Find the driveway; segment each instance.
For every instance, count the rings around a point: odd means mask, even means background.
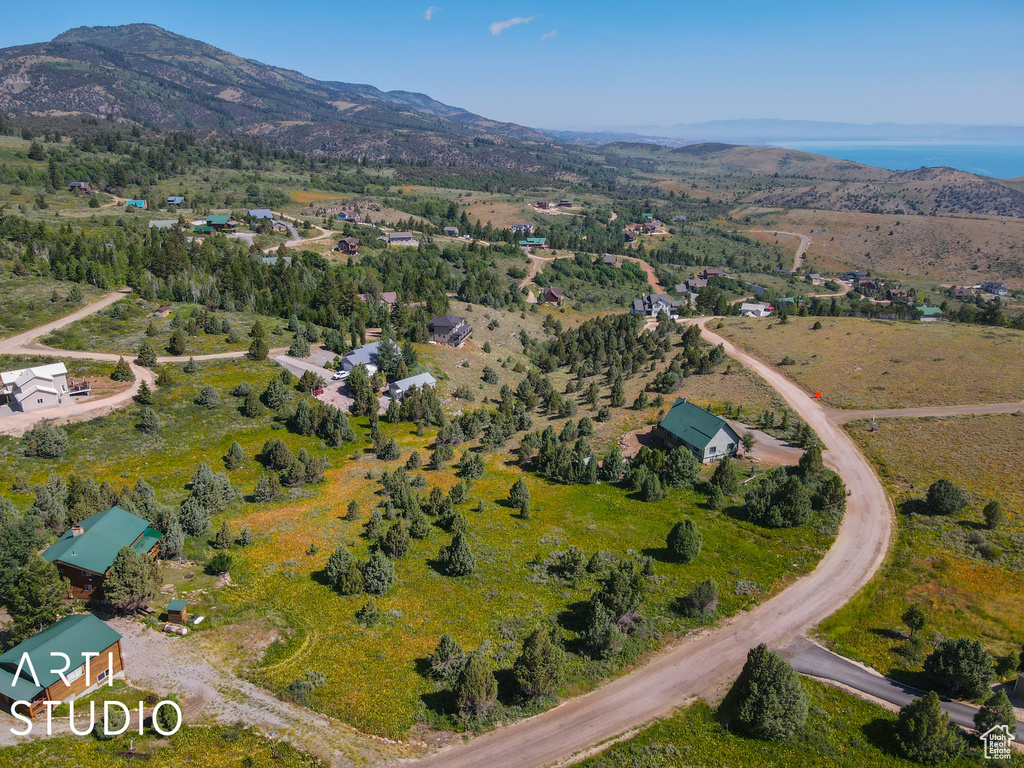
[[[884,676],[872,669],[860,665],[812,643],[809,648],[797,654],[791,661],[795,669],[802,674],[836,682],[860,692],[901,708],[925,693],[924,692]],[[941,704],[943,710],[949,714],[951,721],[967,729],[974,729],[974,717],[978,709],[969,705],[943,700]],[[1016,727],[1019,738],[1024,738],[1024,722],[1017,721]]]

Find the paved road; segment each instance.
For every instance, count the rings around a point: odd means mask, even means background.
[[[800,242],[795,255],[792,270],[795,271],[800,268],[807,250],[812,243],[812,239],[807,234],[793,232],[772,230],[750,230],[751,233],[755,233],[768,234],[774,236],[790,236],[798,238]]]
[[[849,437],[828,418],[823,408],[796,385],[764,363],[744,353],[703,326],[706,319],[698,319],[704,338],[712,344],[723,344],[725,352],[763,377],[818,434],[828,447],[824,461],[842,476],[850,492],[845,518],[833,546],[815,570],[768,601],[709,630],[693,634],[658,655],[645,666],[590,693],[564,702],[558,708],[457,745],[420,761],[422,766],[444,766],[448,768],[541,768],[561,761],[668,713],[698,696],[717,700],[738,673],[749,649],[762,642],[781,648],[845,604],[872,577],[882,563],[891,536],[893,516],[890,502],[869,464]]]
[[[801,652],[791,660],[792,665],[800,673],[840,683],[855,690],[900,707],[921,696],[924,692],[881,675],[875,671],[857,664],[817,645],[812,644],[809,648]],[[951,701],[942,701],[942,709],[949,714],[952,721],[965,728],[972,729],[977,708]],[[1017,721],[1017,732],[1020,738],[1024,738],[1024,722]]]
[[[1017,402],[958,406],[932,406],[868,410],[854,410],[830,408],[826,409],[830,418],[837,424],[842,424],[859,419],[882,418],[918,418],[1018,413],[1024,411],[1024,401]]]

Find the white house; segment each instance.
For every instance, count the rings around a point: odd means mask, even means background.
[[[633,301],[631,307],[631,314],[635,315],[639,314],[648,317],[656,317],[663,311],[670,315],[674,314],[681,308],[685,306],[685,302],[675,301],[665,294],[643,294],[640,298]]]
[[[26,412],[58,407],[71,399],[67,379],[67,370],[63,362],[45,365],[0,373],[0,394],[4,395],[11,410]]]
[[[367,365],[372,363],[376,360],[378,353],[379,342],[373,342],[354,349],[341,358],[341,369],[344,371],[350,371],[359,365]]]
[[[740,306],[739,315],[746,317],[767,317],[771,315],[772,311],[772,307],[765,303],[751,303],[745,302]]]
[[[391,398],[400,400],[411,388],[415,387],[424,388],[428,387],[432,388],[436,385],[436,381],[430,373],[424,372],[411,377],[394,382],[389,387],[389,394]]]

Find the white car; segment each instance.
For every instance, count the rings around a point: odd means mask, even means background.
[[[348,372],[338,372],[331,376],[332,380],[343,380],[348,377]]]

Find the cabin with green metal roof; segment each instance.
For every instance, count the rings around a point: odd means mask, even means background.
[[[658,426],[658,430],[664,440],[675,447],[687,447],[701,463],[717,461],[726,456],[733,456],[737,451],[740,440],[738,433],[722,418],[705,410],[682,398],[678,398]]]
[[[233,219],[229,214],[222,215],[210,215],[206,217],[206,225],[215,230],[231,230],[235,228],[238,222]]]
[[[0,656],[0,704],[9,709],[17,702],[28,702],[28,707],[18,706],[18,712],[34,717],[45,709],[45,701],[65,702],[76,699],[124,675],[124,663],[120,641],[122,636],[92,614],[80,614],[63,618]]]
[[[162,533],[151,527],[147,521],[119,507],[112,507],[78,522],[42,554],[43,558],[56,564],[59,574],[70,581],[70,598],[85,599],[102,599],[102,583],[122,547],[130,547],[138,553],[150,557],[156,556]]]
[[[547,249],[546,238],[542,237],[531,237],[517,242],[520,247],[530,248]]]
[[[139,200],[127,200],[125,206],[126,210],[131,209],[146,210],[148,207],[147,201],[143,200]]]

